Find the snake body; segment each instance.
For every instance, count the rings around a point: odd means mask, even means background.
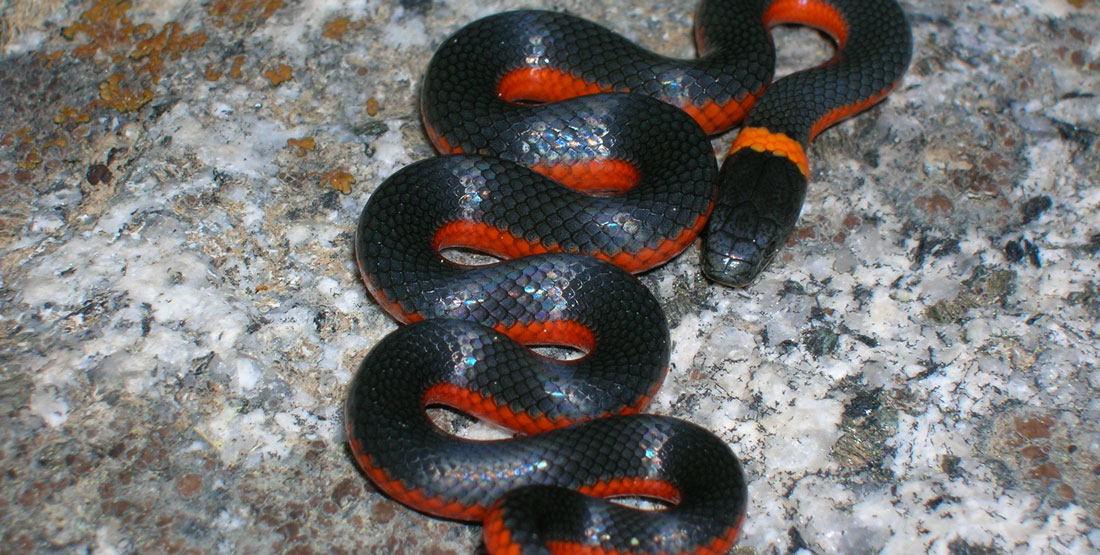
[[[595,24],[568,15],[542,11],[507,12],[475,21],[444,42],[431,61],[422,89],[421,112],[429,137],[444,155],[415,163],[390,176],[371,196],[359,220],[355,242],[358,264],[369,291],[404,326],[372,348],[350,386],[345,421],[352,451],[360,467],[380,489],[408,506],[442,517],[485,521],[486,544],[492,553],[723,553],[734,543],[744,521],[747,493],[741,465],[724,442],[694,424],[672,418],[641,414],[663,380],[670,354],[667,324],[656,298],[631,275],[674,257],[704,232],[703,272],[717,282],[738,286],[751,282],[790,234],[802,205],[809,174],[805,147],[822,129],[879,101],[897,84],[912,54],[909,26],[895,0],[704,0],[695,19],[699,58],[688,62],[655,55]],[[838,52],[829,63],[771,82],[775,54],[767,28],[788,21],[818,26],[836,40]],[[426,405],[447,405],[528,434],[512,440],[475,442],[445,434],[424,414]],[[742,120],[746,122],[719,172],[707,137]],[[506,260],[470,268],[450,262],[441,253],[451,247],[471,248]],[[625,495],[656,498],[670,504],[661,511],[638,511],[601,499]],[[581,350],[585,356],[568,362],[539,356],[523,345],[562,345]]]

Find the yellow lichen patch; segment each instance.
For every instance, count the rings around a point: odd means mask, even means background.
[[[110,112],[127,113],[135,112],[153,102],[159,81],[171,79],[177,82],[166,85],[169,90],[179,85],[195,63],[173,62],[189,56],[208,42],[208,36],[200,30],[209,28],[209,20],[199,23],[199,32],[187,33],[184,25],[171,21],[162,25],[130,20],[133,0],[85,0],[78,3],[84,10],[72,21],[62,27],[59,34],[71,43],[58,50],[43,50],[36,59],[47,68],[65,63],[82,66],[76,70],[99,78],[98,95],[90,98],[82,88],[41,107],[46,125],[39,124],[16,132],[0,128],[0,147],[16,148],[14,155],[23,184],[32,179],[30,172],[50,165],[53,160],[73,158],[71,141],[85,141],[98,127],[90,122],[107,115],[102,121],[111,121]],[[247,26],[269,16],[283,4],[282,0],[229,0],[225,12]],[[246,57],[237,56],[228,63],[212,64],[203,75],[210,81],[220,78],[223,71],[239,78]],[[285,73],[290,70],[279,67],[278,71]]]
[[[326,23],[322,35],[327,38],[335,40],[341,40],[348,29],[351,20],[345,17],[340,17]]]
[[[68,140],[63,137],[58,137],[52,141],[48,141],[42,145],[43,150],[50,148],[52,146],[56,147],[61,148],[68,146]]]
[[[208,11],[211,16],[215,18],[215,24],[220,27],[223,23],[222,18],[229,16],[232,10],[233,3],[225,1],[218,1],[209,5]]]
[[[109,106],[122,113],[133,111],[150,102],[155,94],[147,88],[136,92],[132,89],[121,85],[123,77],[122,72],[117,72],[100,84],[100,98]]]
[[[277,86],[293,78],[293,71],[291,66],[281,63],[275,68],[264,71],[263,76],[269,80],[273,86]]]
[[[223,26],[226,18],[235,23],[240,23],[258,18],[263,20],[269,17],[285,3],[281,0],[238,0],[234,1],[224,0],[211,3],[208,10],[213,19],[216,26]]]
[[[162,77],[165,59],[177,60],[184,52],[194,50],[205,44],[207,37],[202,33],[183,33],[176,22],[169,22],[157,33],[151,24],[135,24],[126,16],[132,5],[129,0],[98,0],[72,24],[63,28],[60,34],[67,39],[74,40],[81,35],[88,40],[71,51],[78,58],[90,58],[100,53],[110,58],[116,66],[110,78],[100,84],[100,98],[109,106],[121,112],[134,111],[152,100],[154,93],[149,87],[134,83],[122,84],[127,75],[147,74],[154,84]],[[48,64],[60,58],[61,51],[42,56]],[[127,59],[145,61],[143,65],[135,68],[124,63]],[[63,113],[61,123],[66,120],[83,121],[71,114]],[[86,113],[80,117],[88,117]]]
[[[29,135],[32,129],[28,126],[24,126],[15,132],[14,135],[17,137],[23,137]]]
[[[63,49],[39,53],[37,58],[46,68],[63,63],[84,64],[86,74],[108,76],[99,85],[98,97],[67,97],[41,108],[48,114],[45,121],[56,125],[37,126],[18,132],[0,131],[0,146],[17,147],[20,172],[26,175],[30,169],[46,166],[52,158],[65,158],[70,140],[87,138],[94,128],[90,122],[112,110],[121,113],[134,112],[151,103],[156,93],[156,85],[163,79],[181,80],[186,78],[179,65],[192,69],[193,64],[173,64],[206,44],[209,37],[201,30],[209,28],[209,23],[251,26],[270,16],[284,4],[284,0],[211,0],[207,5],[211,17],[200,24],[198,32],[187,33],[183,25],[172,21],[159,25],[130,20],[134,0],[85,0],[79,3],[85,10],[60,30],[60,35],[71,43]],[[244,55],[211,64],[202,75],[209,81],[220,79],[224,72],[240,80],[245,59]],[[292,78],[291,67],[279,65],[270,78],[275,85]],[[165,88],[172,88],[179,83],[171,83]]]
[[[193,33],[187,34],[181,33],[179,25],[174,22],[168,22],[160,32],[137,43],[130,57],[135,60],[145,59],[147,63],[136,71],[150,74],[155,84],[159,80],[163,70],[164,59],[178,60],[183,52],[195,50],[205,44],[207,37],[204,33]]]
[[[287,143],[289,147],[296,147],[298,150],[297,155],[300,157],[304,157],[309,151],[313,151],[316,147],[316,141],[311,137],[307,137],[300,139],[288,139]]]
[[[47,53],[43,53],[39,55],[39,59],[45,62],[47,68],[52,67],[54,62],[64,55],[64,50],[58,50],[58,51]]]
[[[235,79],[241,78],[243,74],[242,68],[244,63],[245,57],[242,55],[234,57],[230,70],[230,76]]]
[[[31,130],[29,126],[25,126],[14,132],[4,134],[2,138],[0,138],[0,146],[10,146],[15,144],[17,138],[23,143],[30,143],[32,140],[29,136]]]
[[[346,169],[342,168],[327,173],[322,176],[322,186],[329,186],[345,194],[350,193],[352,184],[356,183],[356,179]]]
[[[18,166],[23,169],[30,169],[38,166],[42,161],[41,155],[37,148],[32,148],[26,155],[23,160],[17,162]]]
[[[54,122],[59,125],[60,125],[68,121],[72,121],[78,123],[85,123],[90,121],[90,115],[85,111],[80,111],[67,105],[62,105],[59,110],[59,114],[54,117]]]
[[[97,0],[87,11],[83,12],[78,20],[69,26],[62,28],[61,35],[71,41],[81,34],[86,35],[89,41],[73,49],[73,54],[80,58],[89,58],[102,50],[108,50],[119,44],[129,44],[135,37],[150,32],[152,27],[147,24],[135,25],[125,16],[131,7],[131,2],[127,0]],[[117,62],[122,56],[115,53],[110,55]]]

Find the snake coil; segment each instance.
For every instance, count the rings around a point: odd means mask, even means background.
[[[722,284],[750,284],[790,234],[801,209],[809,174],[805,148],[821,130],[880,101],[898,83],[911,58],[911,31],[895,0],[703,0],[696,17],[697,60],[673,60],[643,50],[603,27],[568,15],[541,11],[507,12],[475,21],[444,42],[431,61],[421,92],[421,114],[430,139],[444,155],[415,163],[392,175],[372,194],[359,219],[355,244],[360,273],[373,297],[404,326],[382,340],[365,358],[350,387],[345,419],[351,449],[362,470],[385,493],[413,508],[442,517],[485,521],[485,543],[491,553],[723,553],[735,542],[744,520],[747,492],[741,465],[723,441],[696,425],[673,418],[642,414],[667,372],[670,339],[659,302],[631,273],[665,263],[704,233],[703,273]],[[792,21],[825,30],[838,44],[833,60],[773,82],[774,50],[768,28]],[[469,441],[442,432],[426,415],[425,406],[443,404],[526,434],[507,441]],[[719,172],[707,137],[744,120],[744,126]],[[451,247],[471,248],[504,259],[498,263],[469,267],[447,261],[441,253]],[[556,345],[577,348],[585,355],[569,362],[542,357],[523,345]],[[663,510],[639,511],[600,498],[641,495],[669,503]]]

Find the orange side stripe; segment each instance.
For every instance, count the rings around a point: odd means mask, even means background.
[[[499,501],[487,514],[484,520],[484,527],[483,534],[485,546],[490,555],[521,555],[521,547],[513,542],[511,530],[505,525],[502,516],[502,512]]]
[[[637,477],[635,478],[616,478],[601,481],[583,486],[577,489],[581,493],[595,497],[603,498],[629,496],[635,496],[655,498],[674,504],[679,502],[680,494],[676,487],[664,480]]]
[[[461,154],[465,151],[460,147],[452,144],[424,118],[425,111],[421,109],[421,120],[429,139],[435,147],[437,151],[443,154]]]
[[[541,102],[548,103],[601,92],[614,92],[614,88],[590,82],[553,68],[528,68],[514,70],[504,76],[497,85],[497,93],[504,100],[510,102]]]
[[[496,329],[522,344],[540,346],[565,346],[574,348],[587,353],[592,351],[595,347],[595,336],[589,328],[577,322],[558,320],[556,321],[520,323],[509,326],[497,325]]]
[[[724,103],[718,103],[708,99],[700,106],[689,104],[678,105],[679,108],[689,114],[703,129],[707,135],[713,135],[729,129],[743,120],[765,89],[763,88],[755,92],[748,93],[741,97],[732,99]]]
[[[504,258],[515,258],[537,254],[563,251],[559,245],[527,240],[516,236],[509,231],[479,222],[455,221],[443,225],[434,235],[433,246],[438,250],[453,247],[462,247],[475,249],[487,254]],[[596,257],[611,262],[628,272],[635,273],[650,269],[668,260],[683,250],[698,236],[706,222],[706,214],[698,217],[689,228],[684,229],[673,238],[662,241],[654,248],[644,248],[635,253],[621,252],[613,254],[603,253],[592,253]]]
[[[848,34],[848,28],[847,23],[839,12],[832,6],[819,0],[777,0],[770,5],[763,15],[764,24],[769,27],[776,25],[789,23],[807,25],[823,31],[836,41],[839,49],[844,47]]]
[[[363,274],[363,280],[369,292],[378,304],[397,321],[406,324],[420,321],[424,319],[422,315],[415,313],[406,313],[398,302],[388,298],[383,290],[375,285],[368,275]]]
[[[827,113],[818,120],[811,129],[810,136],[811,141],[820,133],[829,127],[838,122],[862,112],[885,98],[893,89],[896,84],[878,94],[870,97],[862,101],[836,108]]]
[[[474,417],[489,421],[513,430],[530,435],[566,427],[581,421],[563,417],[551,419],[543,415],[514,410],[491,397],[454,384],[444,383],[433,386],[426,391],[422,402],[426,406],[436,404],[445,405],[466,413]],[[582,420],[591,420],[616,415],[637,414],[648,406],[663,380],[659,380],[651,390],[641,396],[632,403],[616,411],[586,417]],[[643,487],[638,484],[605,484],[601,486],[603,493],[592,491],[590,495],[605,496],[624,495]],[[655,487],[652,491],[641,489],[658,498],[676,499],[667,490]],[[636,488],[617,490],[629,486]]]
[[[616,89],[610,86],[594,83],[553,68],[520,68],[505,75],[497,85],[497,93],[501,99],[510,102],[555,102],[575,97],[604,92],[627,92],[627,89]],[[709,135],[725,131],[742,120],[762,93],[762,89],[722,103],[709,100],[698,106],[691,104],[682,104],[677,106],[689,114],[703,129]],[[438,144],[433,137],[433,143]]]
[[[465,505],[453,501],[449,502],[426,495],[421,489],[408,487],[401,481],[391,477],[387,471],[374,465],[369,455],[364,452],[360,443],[352,434],[348,423],[349,445],[355,459],[362,470],[375,485],[386,494],[398,501],[416,510],[440,517],[445,518],[469,521],[483,520],[488,510],[486,507],[478,505]]]
[[[554,245],[545,245],[541,242],[531,241],[518,237],[507,231],[484,223],[464,221],[455,221],[443,225],[434,235],[433,246],[438,251],[454,247],[470,248],[494,256],[508,259],[550,252]]]
[[[499,501],[487,512],[484,522],[484,536],[486,548],[491,555],[520,555],[521,546],[512,542],[512,532],[504,523],[501,507]],[[675,555],[722,555],[728,552],[740,535],[746,517],[743,513],[735,523],[720,536],[690,552],[682,552]],[[651,555],[634,551],[610,550],[582,545],[577,542],[567,541],[554,541],[547,545],[551,552],[558,555]]]
[[[640,182],[640,174],[633,164],[625,161],[596,159],[592,160],[574,162],[569,164],[537,165],[530,167],[535,171],[544,175],[570,188],[596,196],[607,196],[628,191]]]
[[[485,420],[528,435],[540,433],[570,425],[575,422],[566,418],[551,419],[541,415],[532,415],[521,411],[517,411],[499,403],[492,398],[453,384],[440,384],[430,388],[425,394],[424,401],[425,406],[440,404],[448,406],[474,417]]]

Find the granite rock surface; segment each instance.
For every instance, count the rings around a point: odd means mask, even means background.
[[[417,115],[416,91],[431,53],[451,32],[480,16],[520,6],[564,10],[598,21],[661,53],[691,56],[691,8],[676,3],[488,0],[212,1],[5,1],[0,38],[0,507],[2,552],[286,552],[471,553],[479,548],[480,527],[425,518],[378,494],[349,460],[341,423],[345,387],[364,352],[396,326],[366,294],[353,261],[352,238],[358,212],[377,184],[399,167],[433,155]],[[1029,0],[972,4],[941,0],[903,1],[915,31],[915,61],[898,90],[869,113],[825,132],[811,147],[812,183],[796,236],[757,284],[743,291],[720,288],[700,278],[696,248],[641,278],[661,298],[673,327],[673,363],[652,410],[692,420],[725,438],[744,462],[751,481],[749,517],[738,553],[1088,553],[1100,550],[1100,10],[1096,0]],[[780,28],[781,69],[786,72],[827,59],[831,46],[809,30]]]

